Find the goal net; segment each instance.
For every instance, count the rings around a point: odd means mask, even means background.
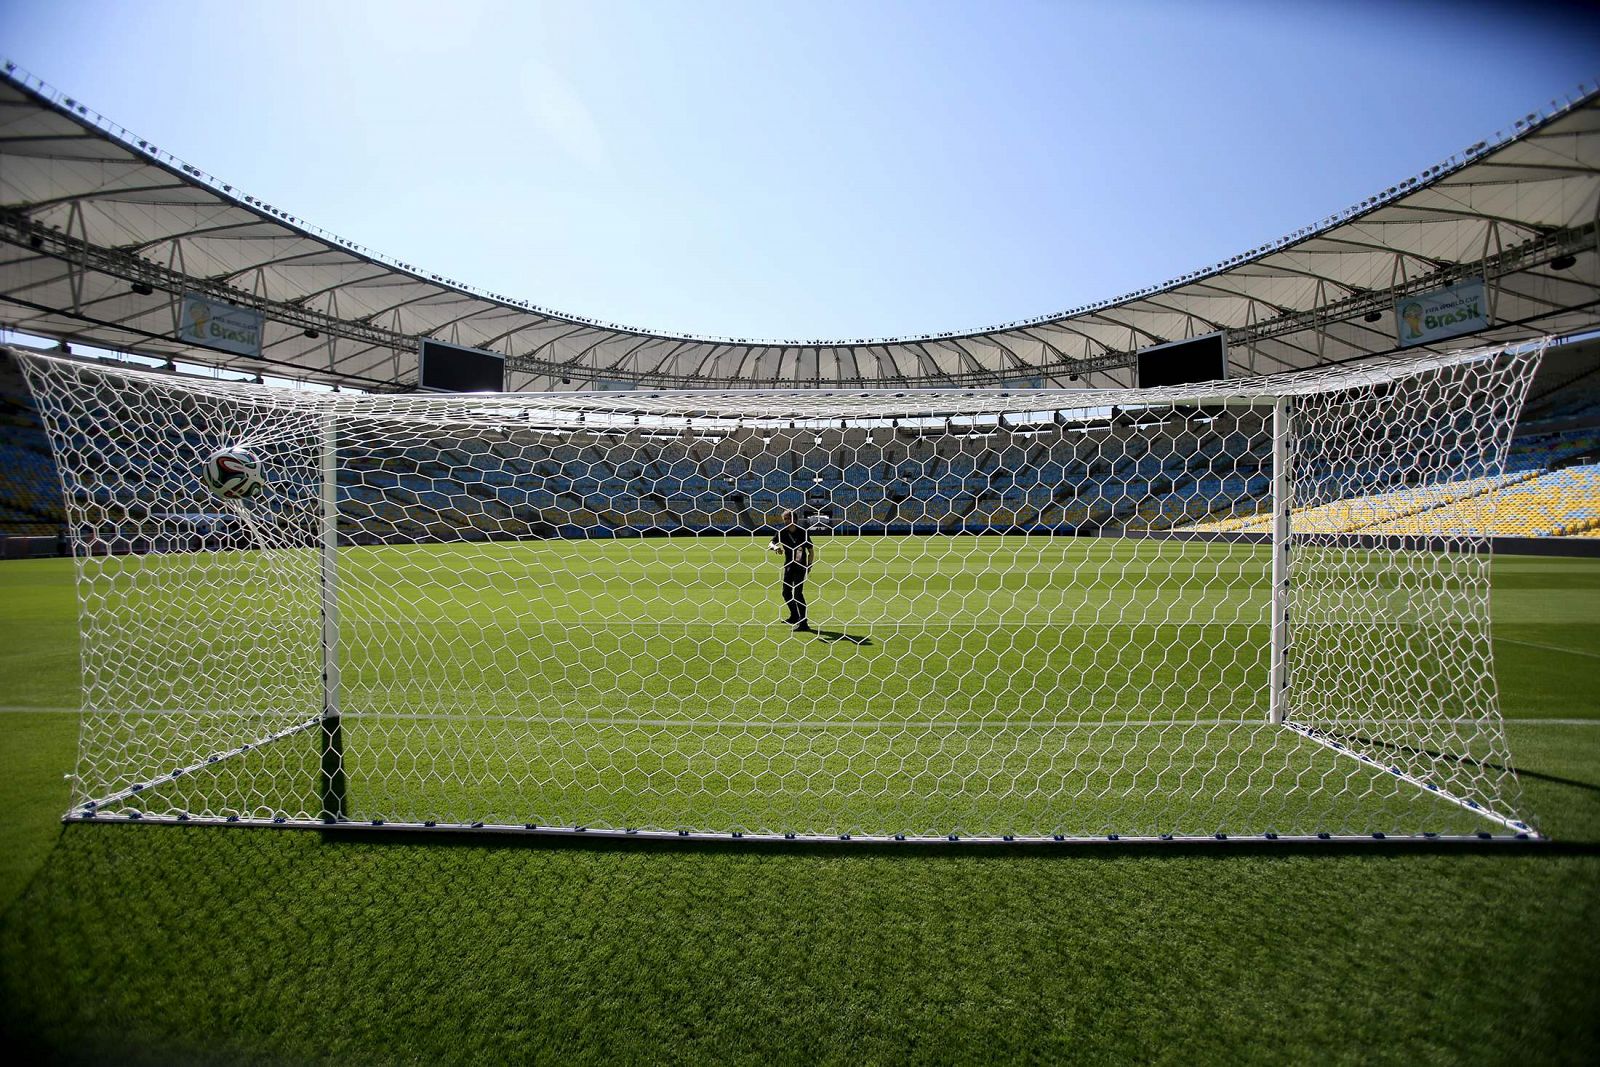
[[[70,818],[494,829],[632,834],[1023,840],[1241,836],[1530,836],[1498,711],[1490,644],[1488,542],[1476,531],[1406,535],[1404,519],[1470,497],[1491,501],[1538,352],[1482,351],[1159,390],[765,391],[440,395],[324,394],[194,378],[18,353],[57,456],[76,561],[81,624],[82,723]],[[219,497],[202,476],[214,454],[243,448],[260,460],[266,490],[246,500]]]

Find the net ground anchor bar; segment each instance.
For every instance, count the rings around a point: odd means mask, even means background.
[[[74,809],[62,821],[104,824],[175,824],[243,827],[247,828],[319,830],[332,835],[373,833],[425,836],[433,834],[583,839],[755,844],[827,844],[845,849],[855,845],[936,845],[954,848],[1057,845],[1106,847],[1154,845],[1240,847],[1263,844],[1395,844],[1455,844],[1464,845],[1548,843],[1548,838],[1529,829],[1511,834],[1370,833],[1360,834],[1339,833],[1171,834],[1149,835],[1104,834],[1089,836],[1054,834],[1022,835],[805,834],[599,828],[586,826],[533,826],[510,823],[466,823],[393,821],[382,818],[328,822],[306,817],[265,816],[121,813]]]
[[[1403,771],[1397,767],[1371,758],[1335,740],[1315,728],[1287,721],[1284,726],[1291,731],[1333,751],[1349,757],[1366,766],[1414,786],[1428,794],[1435,796],[1531,840],[1548,840],[1545,836],[1523,821],[1496,812],[1472,800],[1457,796],[1437,785]]]
[[[173,770],[161,776],[134,784],[106,796],[82,802],[70,809],[63,817],[63,821],[78,821],[86,817],[91,817],[101,808],[127,799],[145,791],[176,780],[189,774],[210,768],[224,761],[322,724],[324,718],[320,714],[295,725],[246,744],[208,756],[204,759]],[[201,822],[206,820],[185,816],[183,822]],[[150,821],[166,821],[164,817],[142,816]]]

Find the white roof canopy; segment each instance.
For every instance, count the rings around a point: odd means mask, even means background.
[[[1395,352],[1395,298],[1468,278],[1485,277],[1493,327],[1449,345],[1498,343],[1589,328],[1600,322],[1600,90],[1556,104],[1351,207],[1222,263],[1111,301],[966,333],[873,339],[761,340],[675,335],[591,320],[476,289],[339,238],[196,168],[7,64],[0,82],[0,320],[20,331],[226,367],[383,388],[414,384],[421,337],[493,350],[509,357],[508,389],[543,391],[625,382],[649,388],[796,388],[1132,385],[1133,353],[1147,345],[1226,330],[1232,374],[1273,373]],[[260,361],[176,340],[177,302],[189,290],[259,308],[268,320]]]

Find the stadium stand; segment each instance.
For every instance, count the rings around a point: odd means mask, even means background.
[[[1495,536],[1543,537],[1576,535],[1600,526],[1600,464],[1588,464],[1536,475],[1498,490],[1447,502],[1434,508],[1368,525],[1361,532],[1380,534],[1413,534],[1439,536],[1459,536],[1483,531]]]
[[[1115,417],[1063,430],[975,428],[966,436],[898,429],[868,448],[863,428],[808,431],[781,441],[754,430],[691,440],[638,431],[623,436],[460,440],[419,448],[392,441],[347,457],[342,509],[347,536],[356,544],[420,543],[448,537],[475,540],[652,536],[760,530],[783,508],[803,509],[819,524],[843,533],[1021,532],[1099,534],[1169,531],[1267,533],[1270,459],[1261,416],[1214,412],[1196,416],[1154,453],[1148,435]],[[1600,369],[1565,366],[1531,399],[1501,475],[1431,485],[1375,484],[1367,495],[1295,510],[1293,522],[1299,532],[1458,536],[1471,530],[1509,536],[1595,536],[1600,523]],[[0,537],[58,537],[66,523],[60,489],[38,413],[14,362],[0,356]],[[192,544],[195,538],[232,536],[229,515],[160,515],[134,529],[119,527],[131,501],[94,501],[93,551],[141,551]],[[116,437],[86,414],[82,432],[114,462]],[[440,481],[465,485],[465,493],[444,491]]]
[[[1542,376],[1546,380],[1536,383],[1525,405],[1520,425],[1529,431],[1537,431],[1541,426],[1562,420],[1585,419],[1600,421],[1600,366],[1558,367],[1555,374]]]
[[[39,417],[17,366],[9,356],[0,351],[0,537],[57,537],[65,521],[59,481]]]

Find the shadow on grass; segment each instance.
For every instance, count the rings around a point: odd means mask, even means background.
[[[830,643],[845,642],[859,646],[870,647],[875,644],[868,636],[854,635],[840,631],[822,629],[816,631],[816,635],[819,640]]]
[[[808,1033],[837,1033],[839,1058],[866,1039],[847,1022],[888,990],[862,978],[884,968],[912,991],[909,1034],[920,1033],[986,990],[996,947],[1022,944],[994,1002],[1006,1002],[1039,973],[1039,960],[1105,959],[1146,943],[1152,922],[1177,938],[1203,913],[1219,947],[1266,925],[1283,952],[1294,954],[1307,934],[1297,914],[1280,908],[1284,883],[1319,907],[1355,892],[1365,910],[1326,924],[1338,939],[1368,911],[1383,915],[1382,932],[1429,923],[1453,931],[1482,909],[1459,895],[1456,880],[1498,888],[1506,876],[1522,879],[1521,896],[1558,892],[1572,869],[1528,858],[1600,855],[1600,842],[1539,844],[1266,842],[1013,846],[640,841],[473,834],[128,825],[67,825],[34,881],[0,918],[0,1030],[11,1049],[40,1058],[144,1063],[252,1060],[373,1062],[519,1058],[533,1042],[552,1040],[573,1062],[650,1059],[640,1020],[671,1023],[656,1039],[690,1043],[690,1060],[749,1040],[752,1060],[772,1054],[771,1035],[791,1033],[795,1010],[810,1011]],[[1134,962],[1134,991],[1162,981],[1174,963],[1167,938],[1157,936]],[[919,983],[953,967],[964,976],[944,994]],[[1518,864],[1451,863],[1442,856],[1524,858]],[[1072,993],[1071,983],[1042,993],[1038,1010]],[[1329,862],[1281,867],[1275,861],[1313,855]],[[799,1006],[771,995],[779,987],[801,991]],[[1190,968],[1178,985],[1188,989],[1210,972]],[[1356,855],[1416,863],[1340,863]],[[1452,872],[1450,894],[1435,894],[1442,870]],[[1320,963],[1331,947],[1303,950]],[[863,944],[878,954],[858,968]],[[1088,939],[1069,952],[1061,937]]]
[[[1359,734],[1344,734],[1326,733],[1325,735],[1347,745],[1355,744],[1368,746],[1393,753],[1402,753],[1415,756],[1424,756],[1435,760],[1456,763],[1461,765],[1504,773],[1514,773],[1520,778],[1529,779],[1592,792],[1600,792],[1600,784],[1568,778],[1532,770],[1525,767],[1512,768],[1504,764],[1487,760],[1478,760],[1466,755],[1450,755],[1434,749],[1389,742]]]

